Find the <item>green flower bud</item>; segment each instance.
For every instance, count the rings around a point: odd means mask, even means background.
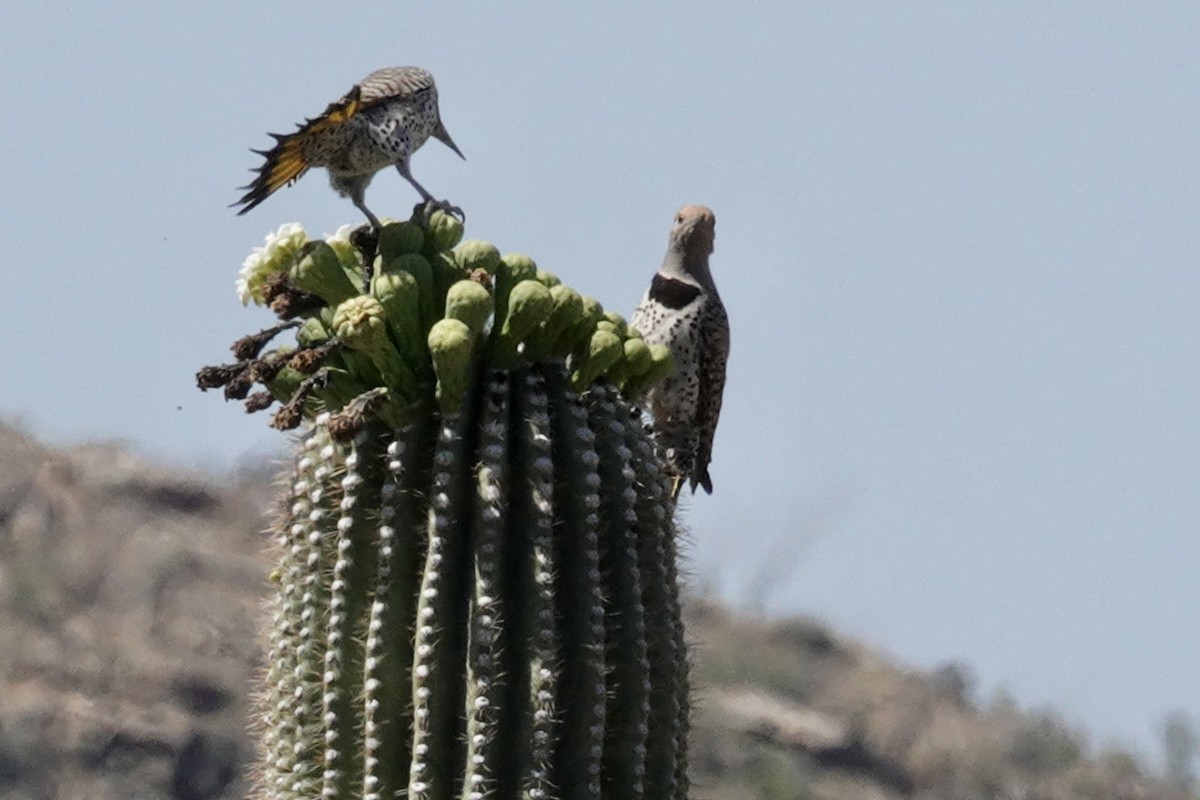
[[[613,311],[604,312],[603,318],[613,325],[620,336],[624,337],[627,332],[627,323],[623,316],[617,312]]]
[[[533,259],[525,255],[517,253],[510,253],[502,256],[503,271],[512,277],[514,284],[523,280],[536,278],[538,271],[537,266]]]
[[[509,296],[509,310],[503,325],[502,334],[523,341],[535,328],[546,320],[554,305],[550,292],[544,285],[532,280],[525,280],[515,286]]]
[[[547,319],[554,305],[549,289],[535,280],[524,280],[514,286],[508,297],[508,312],[499,333],[495,338],[494,351],[497,365],[503,367],[510,366],[516,357],[519,345],[527,339],[533,331]]]
[[[415,222],[405,221],[391,223],[383,226],[380,230],[378,252],[384,262],[392,258],[408,254],[421,254],[425,241],[425,233]]]
[[[415,391],[415,379],[388,337],[385,309],[378,299],[370,296],[358,296],[341,303],[336,310],[333,319],[333,329],[337,336],[345,345],[366,356],[379,371],[385,383],[400,395],[410,399]]]
[[[384,272],[405,272],[413,276],[419,291],[420,324],[421,330],[426,331],[439,317],[436,307],[435,286],[433,269],[429,261],[424,256],[417,254],[404,254],[384,261],[382,267]]]
[[[296,338],[299,345],[307,347],[327,341],[332,335],[318,316],[306,320],[302,326],[297,330]]]
[[[584,310],[584,316],[587,321],[589,326],[593,326],[599,319],[603,318],[605,312],[601,303],[593,297],[587,296],[583,296]]]
[[[648,346],[650,364],[639,374],[634,374],[629,377],[624,388],[626,394],[632,397],[637,397],[648,391],[658,382],[670,374],[674,367],[674,358],[669,348],[665,345],[657,344]]]
[[[573,372],[571,378],[574,388],[581,392],[623,358],[623,346],[621,338],[612,332],[604,330],[597,330],[590,339],[587,353],[582,362]]]
[[[495,274],[497,269],[501,262],[501,257],[497,248],[489,242],[478,240],[468,240],[461,243],[455,247],[453,252],[456,263],[464,270],[468,272],[477,269],[482,269],[491,274]]]
[[[556,347],[564,332],[577,321],[583,310],[583,301],[579,293],[567,286],[559,284],[550,287],[549,291],[553,304],[549,315],[527,344],[527,348],[531,348],[531,359],[539,361],[554,357],[562,358],[568,354],[569,350],[558,351]]]
[[[424,251],[430,254],[450,249],[457,245],[462,238],[464,230],[463,224],[454,216],[439,210],[432,214],[425,232],[426,239]]]
[[[387,326],[400,353],[414,374],[425,372],[427,363],[426,337],[421,325],[420,304],[420,288],[415,277],[408,271],[395,270],[378,272],[372,278],[371,295],[379,300],[385,310]]]
[[[555,346],[555,350],[569,353],[578,353],[582,356],[590,341],[591,335],[595,331],[598,321],[602,319],[604,311],[602,306],[594,297],[582,296],[582,311],[573,323],[563,332]]]
[[[510,253],[503,256],[495,274],[495,293],[496,319],[501,322],[507,317],[508,296],[514,286],[521,281],[529,279],[536,279],[537,267],[534,261],[527,256],[517,253]]]
[[[491,294],[480,284],[472,280],[460,280],[450,287],[446,296],[445,318],[459,320],[466,324],[476,336],[481,334],[493,310],[493,302]]]
[[[474,337],[469,327],[459,319],[441,319],[430,330],[427,341],[437,379],[436,399],[443,413],[455,413],[461,408],[469,389],[472,370],[472,348]]]
[[[653,365],[652,369],[657,372],[661,372],[663,376],[670,373],[674,366],[673,354],[668,346],[661,344],[650,345],[650,349]]]
[[[653,366],[653,357],[649,346],[639,337],[629,337],[623,343],[624,360],[627,365],[628,375],[635,376],[643,374]]]
[[[561,280],[554,274],[544,270],[538,270],[536,273],[536,280],[549,288],[561,285]]]
[[[357,349],[365,352],[374,347],[377,341],[382,341],[385,336],[385,312],[381,303],[373,297],[359,296],[338,305],[335,310],[332,323],[334,332],[342,341]]]
[[[301,250],[300,257],[287,272],[292,283],[298,288],[318,296],[331,306],[335,306],[344,301],[357,295],[358,291],[347,275],[334,249],[321,240],[307,243]]]
[[[608,371],[607,375],[610,381],[619,387],[631,388],[636,385],[637,377],[649,369],[652,364],[652,358],[649,347],[640,337],[628,337],[623,342],[623,358]]]
[[[467,278],[469,273],[461,267],[456,261],[453,254],[449,252],[441,252],[430,258],[434,285],[434,303],[435,321],[445,316],[445,300],[450,287],[459,281]]]

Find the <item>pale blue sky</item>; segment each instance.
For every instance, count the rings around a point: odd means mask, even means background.
[[[415,176],[468,211],[469,234],[528,254],[610,307],[629,312],[659,262],[673,211],[686,202],[712,205],[718,218],[714,271],[732,318],[734,354],[712,473],[717,493],[689,504],[696,570],[740,598],[765,564],[786,574],[768,599],[771,609],[813,611],[918,666],[958,657],[975,666],[985,689],[1004,684],[1025,704],[1053,703],[1106,739],[1152,746],[1158,722],[1174,706],[1200,713],[1200,492],[1200,273],[1197,269],[1200,143],[1200,3],[735,3],[477,4],[235,2],[167,3],[8,3],[0,33],[0,125],[6,306],[0,320],[0,410],[54,441],[118,436],[159,457],[217,466],[280,441],[264,421],[192,388],[195,368],[223,359],[228,342],[269,319],[236,303],[232,283],[246,251],[284,220],[326,233],[359,216],[316,172],[241,219],[228,210],[267,136],[317,112],[376,66],[420,63],[438,77],[445,122],[469,161],[433,142],[413,159]],[[382,173],[367,196],[377,214],[405,215],[416,197],[398,175]]]

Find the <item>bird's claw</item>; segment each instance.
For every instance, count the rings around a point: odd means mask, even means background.
[[[427,226],[434,212],[439,210],[458,218],[460,222],[465,223],[465,213],[460,207],[453,205],[446,200],[437,200],[431,199],[418,204],[414,209],[414,213],[420,215]]]

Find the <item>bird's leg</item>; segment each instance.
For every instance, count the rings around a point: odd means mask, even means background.
[[[397,171],[418,191],[424,202],[418,205],[415,210],[423,209],[424,218],[427,223],[434,210],[441,210],[456,217],[465,222],[465,214],[460,207],[451,204],[446,200],[436,200],[412,175],[408,166],[407,159],[396,164]]]
[[[351,241],[359,251],[363,259],[364,284],[363,289],[364,294],[369,292],[374,268],[374,261],[377,254],[380,233],[382,225],[377,217],[366,207],[363,196],[364,192],[360,190],[351,193],[351,199],[355,206],[366,215],[369,222],[369,230],[364,226],[357,229],[351,234]]]
[[[362,225],[352,231],[349,238],[351,243],[359,253],[363,263],[363,270],[364,282],[362,290],[364,294],[369,293],[374,269],[374,261],[377,255],[380,236],[380,229],[369,225]]]
[[[330,173],[330,184],[340,195],[350,198],[352,202],[367,218],[372,228],[377,231],[382,227],[379,219],[365,206],[365,192],[371,180],[371,176],[358,176]]]

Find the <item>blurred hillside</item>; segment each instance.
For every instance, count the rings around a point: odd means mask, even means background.
[[[268,569],[260,554],[273,493],[268,472],[220,482],[142,461],[117,446],[98,444],[63,450],[48,449],[11,428],[0,426],[0,797],[16,800],[210,800],[242,797],[253,746],[245,731],[249,690],[260,656],[254,636]],[[1092,751],[1083,735],[1050,711],[1028,712],[1001,698],[981,707],[972,695],[969,669],[952,664],[928,674],[906,668],[810,619],[747,621],[708,599],[696,598],[688,608],[698,709],[693,746],[694,796],[711,800],[838,798],[1089,798],[1185,800],[1186,756],[1169,780],[1152,774],[1129,753]]]

